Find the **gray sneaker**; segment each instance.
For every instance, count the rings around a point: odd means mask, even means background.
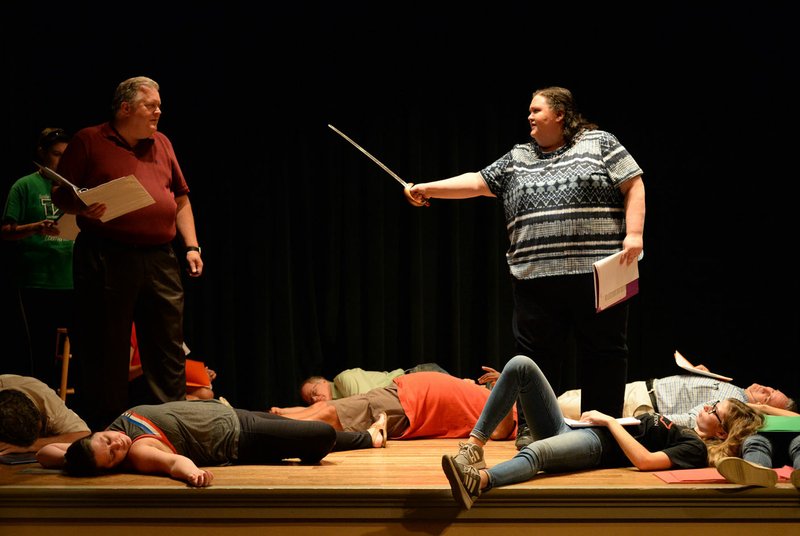
[[[455,456],[451,456],[454,463],[473,467],[476,469],[486,469],[486,464],[484,458],[483,448],[479,445],[470,443],[460,442],[459,445],[459,453]]]
[[[480,476],[478,470],[474,466],[470,465],[461,464],[455,461],[457,457],[446,455],[442,456],[442,468],[450,484],[452,495],[455,500],[462,508],[469,509],[481,494],[480,485]]]

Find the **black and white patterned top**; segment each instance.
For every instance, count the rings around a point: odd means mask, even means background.
[[[549,153],[543,153],[536,142],[515,145],[508,153],[480,172],[491,192],[503,202],[510,247],[506,255],[512,275],[518,279],[530,279],[549,276],[590,273],[594,262],[621,250],[625,235],[624,200],[619,185],[643,173],[636,161],[611,133],[600,130],[590,130],[578,134],[572,143]]]

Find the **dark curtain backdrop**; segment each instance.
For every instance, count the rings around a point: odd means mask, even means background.
[[[422,182],[480,169],[528,138],[527,109],[533,89],[550,84],[571,87],[585,116],[616,135],[646,171],[647,211],[640,294],[630,302],[630,379],[678,373],[671,354],[676,350],[745,386],[755,381],[798,393],[798,284],[791,258],[796,228],[794,152],[796,46],[787,7],[763,3],[742,12],[725,3],[701,8],[689,3],[669,4],[646,14],[635,4],[598,7],[496,3],[473,10],[410,4],[251,6],[200,2],[175,15],[156,5],[44,6],[12,2],[3,21],[2,196],[17,178],[31,171],[31,147],[40,128],[59,125],[71,131],[106,120],[114,87],[127,76],[148,75],[160,82],[164,113],[159,128],[172,140],[188,181],[206,268],[202,279],[186,279],[185,341],[218,373],[215,391],[236,405],[255,409],[298,403],[297,385],[311,373],[331,376],[350,366],[383,371],[433,360],[455,375],[478,377],[481,364],[500,368],[513,353],[510,286],[504,256],[508,244],[501,208],[494,199],[436,200],[424,210],[406,204],[399,184],[327,127],[334,124],[409,182]],[[4,284],[4,371],[15,369],[20,333],[13,292]],[[9,244],[2,244],[4,277],[8,275]],[[567,378],[574,378],[574,363],[567,362]]]

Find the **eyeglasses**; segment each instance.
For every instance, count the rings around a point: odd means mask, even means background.
[[[723,431],[727,431],[725,425],[722,420],[717,411],[717,407],[720,402],[720,400],[716,400],[706,412],[709,414],[714,415],[719,422],[721,427],[722,427]]]

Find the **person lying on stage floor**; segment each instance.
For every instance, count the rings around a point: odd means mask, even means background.
[[[205,365],[203,361],[195,359],[185,341],[182,345],[185,357],[186,389],[186,399],[190,400],[215,398],[212,383],[217,377],[216,372]],[[130,350],[130,359],[128,376],[129,384],[129,399],[132,403],[137,405],[141,404],[156,403],[144,374],[136,331],[135,324],[132,324]]]
[[[387,434],[390,439],[435,438],[465,438],[474,425],[490,393],[485,387],[479,386],[472,379],[463,379],[437,372],[425,371],[400,376],[394,379],[392,385],[382,388],[373,389],[363,394],[332,400],[316,402],[309,407],[272,408],[270,412],[294,419],[321,421],[328,423],[337,430],[353,431],[364,430],[382,413],[386,413],[388,419]],[[516,412],[510,410],[498,425],[491,439],[503,440],[512,438],[516,425]]]
[[[47,444],[59,442],[71,442],[91,434],[89,427],[74,411],[70,410],[52,388],[36,378],[11,374],[0,374],[0,456],[16,453],[36,452]]]
[[[759,405],[767,405],[780,410],[797,411],[797,403],[780,390],[754,383],[744,388],[710,377],[692,374],[683,374],[643,381],[630,382],[626,384],[624,405],[622,418],[649,412],[656,412],[666,416],[674,423],[694,428],[697,415],[703,412],[703,406],[713,401],[734,398],[759,409]],[[564,416],[576,420],[580,418],[581,398],[581,389],[567,391],[558,397],[558,402]],[[490,367],[484,367],[485,374],[478,378],[478,383],[490,384],[496,381],[500,373]],[[707,371],[701,364],[697,367]]]
[[[214,477],[211,471],[200,467],[231,465],[254,465],[275,464],[284,460],[299,458],[302,463],[318,463],[330,452],[386,446],[386,415],[380,415],[364,432],[341,432],[322,422],[302,422],[263,412],[235,409],[215,399],[205,400],[175,401],[154,405],[137,406],[125,412],[104,430],[72,443],[53,443],[39,450],[36,458],[45,468],[63,468],[68,475],[89,476],[111,471],[134,472],[169,476],[195,487],[209,487]]]
[[[743,439],[757,430],[763,424],[763,417],[756,411],[737,399],[726,399],[707,406],[702,414],[698,415],[695,429],[676,425],[658,413],[648,413],[638,417],[640,425],[623,426],[614,418],[594,410],[582,413],[580,420],[596,426],[574,429],[566,424],[553,389],[536,364],[527,356],[517,355],[506,364],[467,442],[460,443],[459,454],[442,456],[442,467],[457,503],[468,509],[481,494],[489,489],[529,480],[539,472],[556,473],[601,468],[634,466],[642,471],[707,467],[722,457],[736,455]],[[511,459],[487,470],[482,449],[498,424],[519,398],[534,440]]]
[[[407,374],[426,371],[434,371],[448,374],[448,372],[435,363],[423,363],[409,369],[396,369],[392,371],[367,371],[360,368],[347,369],[337,375],[330,381],[322,376],[312,376],[303,381],[300,388],[300,396],[306,404],[310,405],[316,402],[333,400],[364,393],[376,388],[387,387],[393,383],[394,378]]]

